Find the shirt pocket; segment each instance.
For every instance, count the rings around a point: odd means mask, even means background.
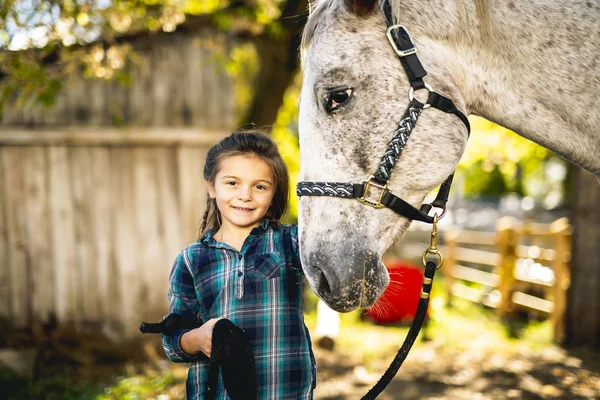
[[[272,254],[259,254],[255,256],[253,261],[250,266],[250,270],[254,272],[258,277],[267,280],[275,278],[280,276],[280,263],[281,261],[279,255],[270,253]]]

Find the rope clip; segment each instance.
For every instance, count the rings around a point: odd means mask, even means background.
[[[434,220],[432,225],[432,229],[430,245],[428,249],[426,249],[422,256],[422,260],[424,267],[427,263],[427,255],[429,254],[437,256],[439,260],[439,264],[437,264],[436,269],[438,269],[442,266],[443,262],[443,257],[440,251],[437,247],[437,225],[439,218],[436,212],[434,216]]]

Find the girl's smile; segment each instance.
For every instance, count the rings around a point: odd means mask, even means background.
[[[232,208],[233,208],[238,211],[243,212],[250,212],[254,210],[255,209],[247,208],[237,207],[233,206]]]

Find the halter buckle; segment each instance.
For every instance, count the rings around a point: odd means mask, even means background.
[[[364,188],[363,196],[356,199],[360,202],[364,204],[372,207],[378,209],[385,207],[382,203],[383,198],[386,192],[390,191],[387,184],[383,185],[373,182],[374,177],[372,176],[367,180],[362,181]],[[374,187],[380,190],[380,194],[377,202],[367,199],[371,187]]]
[[[389,40],[396,54],[400,57],[404,57],[413,54],[417,53],[417,48],[408,31],[403,25],[397,24],[399,25],[393,25],[388,28],[386,33]],[[407,49],[400,49],[395,37],[393,33],[394,30],[401,30],[406,34],[410,42],[411,47]]]

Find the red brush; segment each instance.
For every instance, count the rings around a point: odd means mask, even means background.
[[[405,261],[396,260],[386,265],[390,276],[390,283],[379,300],[371,307],[367,310],[365,314],[367,318],[381,324],[408,323],[413,320],[416,312],[422,286],[423,274],[420,268],[415,264]]]

